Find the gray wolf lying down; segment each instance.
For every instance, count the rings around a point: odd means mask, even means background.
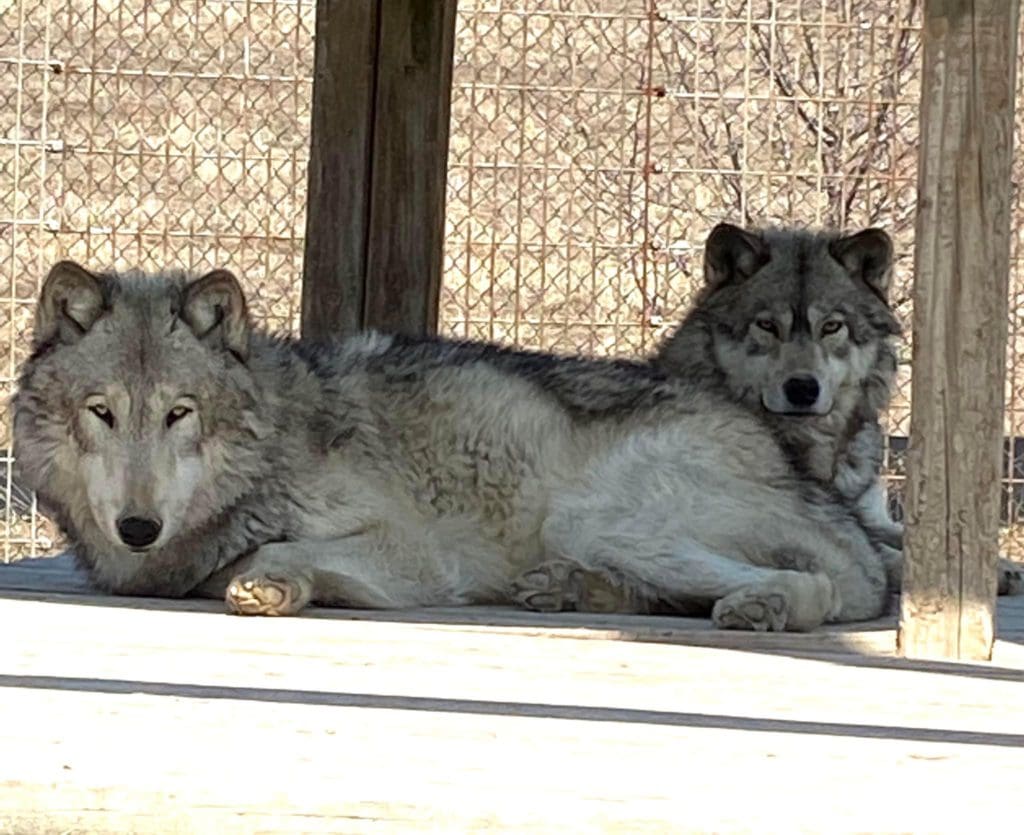
[[[674,334],[663,344],[654,362],[663,370],[742,405],[761,420],[787,454],[798,475],[831,488],[850,505],[887,561],[893,592],[901,587],[903,526],[890,518],[881,473],[884,440],[880,421],[893,393],[897,354],[893,339],[901,330],[888,302],[894,248],[887,234],[872,228],[845,237],[829,231],[786,229],[744,229],[721,223],[711,232],[705,248],[705,284],[697,299]],[[1024,567],[1001,559],[998,572],[1000,593],[1024,593]]]
[[[244,614],[295,614],[307,604],[389,608],[511,602],[540,610],[660,611],[707,607],[719,628],[807,630],[827,621],[852,621],[877,617],[886,601],[886,575],[879,552],[840,496],[797,473],[773,432],[741,405],[640,363],[562,358],[486,345],[368,335],[320,345],[252,330],[243,293],[232,274],[220,270],[201,277],[97,275],[66,261],[50,270],[38,304],[33,354],[25,364],[14,403],[15,454],[24,479],[56,510],[57,520],[98,585],[118,594],[225,596],[230,610]]]

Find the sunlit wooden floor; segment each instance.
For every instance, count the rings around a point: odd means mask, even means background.
[[[505,609],[424,610],[400,613],[313,610],[297,620],[227,617],[217,603],[100,597],[92,593],[63,557],[0,567],[0,832],[357,832],[368,831],[508,832],[879,831],[1015,832],[1024,829],[1020,799],[1024,778],[1024,597],[1000,600],[997,652],[989,665],[909,663],[892,657],[892,619],[800,635],[755,635],[711,630],[705,621],[649,617],[541,616]]]

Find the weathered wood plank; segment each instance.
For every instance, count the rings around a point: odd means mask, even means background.
[[[993,638],[1008,294],[1011,170],[1019,0],[926,0],[925,11],[917,224],[916,228],[911,439],[908,460],[906,556],[899,637],[900,652],[911,657],[986,659],[991,653]]]
[[[824,727],[819,735],[510,717],[469,717],[447,712],[426,716],[401,712],[185,700],[177,704],[148,696],[88,698],[27,692],[25,699],[4,699],[4,708],[33,718],[29,726],[47,745],[8,739],[0,769],[0,818],[11,822],[10,831],[66,831],[73,826],[92,832],[414,831],[459,832],[745,832],[1012,831],[1020,818],[996,799],[1011,796],[1021,775],[1018,753],[1009,748],[875,739],[836,739]],[[42,710],[56,718],[47,728]]]
[[[319,339],[358,331],[363,325],[367,255],[367,221],[369,217],[379,0],[317,0],[310,153],[302,299],[302,330],[304,335]]]
[[[474,606],[470,607],[382,611],[311,608],[303,612],[302,619],[417,625],[429,631],[502,633],[534,637],[667,643],[714,648],[813,655],[856,652],[884,659],[895,652],[895,617],[889,616],[868,622],[826,626],[808,633],[773,634],[715,630],[707,619],[658,616],[606,615],[586,613],[541,614],[507,607]],[[220,614],[225,610],[219,601],[195,599],[175,600],[97,595],[69,555],[31,559],[0,567],[0,599],[84,605],[114,609],[129,609]],[[997,660],[1002,663],[1024,662],[1024,597],[1000,598],[999,609]]]
[[[304,619],[243,619],[221,615],[0,600],[0,622],[14,625],[0,652],[0,829],[20,832],[68,830],[154,832],[421,831],[1007,831],[1020,824],[1012,799],[1024,774],[1024,705],[1019,698],[1020,672],[985,665],[943,664],[839,655],[820,660],[655,644],[573,640],[545,641],[522,635],[432,630],[419,625]]]
[[[436,332],[443,260],[446,184],[456,0],[382,0],[381,8],[373,156],[373,174],[369,231],[365,325],[383,330],[418,335]]]
[[[436,330],[442,264],[451,78],[456,0],[318,0],[310,169],[302,311],[304,335],[321,339],[369,327],[418,335]]]
[[[90,582],[87,572],[79,567],[70,553],[64,553],[55,556],[36,558],[25,558],[9,564],[0,564],[0,592],[13,590],[42,592],[62,594],[95,594],[96,590]]]

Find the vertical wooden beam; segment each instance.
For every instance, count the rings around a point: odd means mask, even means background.
[[[905,657],[989,659],[993,643],[1007,324],[1012,149],[1019,0],[926,0],[915,265],[911,439],[908,461],[907,518],[899,648]]]
[[[456,0],[318,0],[308,213],[302,313],[304,335],[321,338],[369,327],[415,334],[436,331],[443,254],[445,197]]]
[[[309,173],[302,297],[302,335],[318,339],[358,331],[363,325],[367,255],[367,221],[370,211],[371,158],[379,15],[379,0],[317,0]]]
[[[366,326],[418,335],[436,332],[443,260],[446,184],[456,0],[382,0],[373,156],[373,174],[369,236],[365,322]]]

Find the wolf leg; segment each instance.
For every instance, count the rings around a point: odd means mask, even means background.
[[[1015,562],[1005,558],[1000,557],[997,564],[998,580],[998,595],[1019,595],[1024,594],[1024,563]]]
[[[417,605],[424,592],[414,573],[402,574],[390,569],[395,563],[378,538],[357,535],[336,540],[269,543],[229,567],[230,578],[223,593],[229,610],[233,613],[247,615],[295,615],[311,602],[358,608],[397,608]]]
[[[855,502],[853,508],[858,519],[873,541],[881,543],[890,548],[899,549],[902,545],[904,526],[890,517],[886,490],[883,482],[879,477]]]
[[[1019,563],[1000,556],[997,561],[997,594],[1000,596],[1024,594],[1024,563]],[[888,585],[891,593],[900,594],[902,586],[903,560],[903,552],[901,548],[891,548],[881,544],[876,547],[885,565]]]
[[[902,548],[904,529],[901,524],[893,522],[886,523],[875,520],[874,521],[858,517],[862,526],[872,542],[885,547],[898,550]]]
[[[674,601],[704,600],[715,603],[712,618],[718,627],[764,630],[811,630],[839,612],[838,591],[825,574],[757,566],[716,554],[690,539],[681,543],[670,553],[629,554],[629,549],[598,547],[575,553],[571,542],[550,539],[545,543],[552,553],[573,555],[548,560],[524,572],[513,585],[513,597],[524,607],[547,612],[580,607],[580,601],[611,600],[614,605],[601,606],[598,611],[644,612],[652,601],[662,601],[670,607]]]
[[[574,611],[605,614],[616,613],[644,614],[650,610],[650,601],[634,586],[610,573],[596,570],[567,559],[555,559],[545,561],[525,571],[513,581],[512,592],[513,600],[525,608],[541,612]]]
[[[880,479],[857,501],[856,511],[858,518],[884,560],[890,593],[899,593],[902,585],[902,547],[905,529],[903,524],[890,519],[883,483]],[[1000,556],[997,563],[998,595],[1013,595],[1024,594],[1024,566]]]
[[[901,588],[902,576],[903,555],[901,549],[891,547],[879,542],[875,547],[881,558],[885,569],[888,589],[890,593],[898,594]]]

